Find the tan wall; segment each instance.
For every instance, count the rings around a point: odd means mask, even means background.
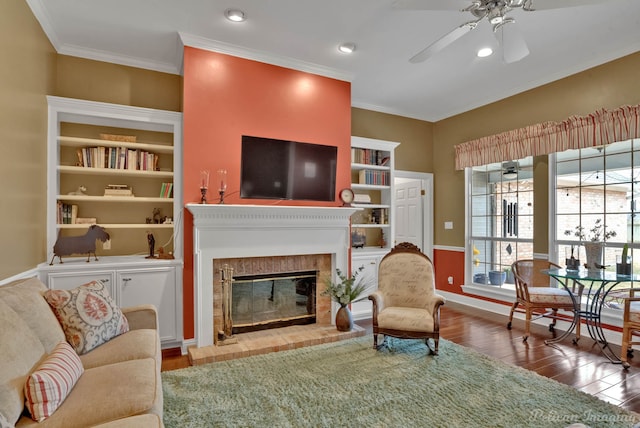
[[[637,76],[640,69],[640,52],[483,107],[437,122],[434,126],[434,139],[436,143],[433,153],[435,199],[434,228],[434,245],[464,247],[464,171],[454,171],[454,145],[470,140],[545,121],[559,121],[573,115],[585,115],[602,108],[612,109],[625,105],[640,105],[640,80]],[[536,186],[534,213],[535,217],[535,234],[534,251],[544,253],[548,252],[548,221],[547,170],[545,158],[538,158],[535,165]],[[454,230],[444,230],[443,221],[454,221]]]
[[[0,280],[31,269],[46,259],[46,172],[47,110],[46,95],[51,95],[176,111],[182,110],[182,80],[180,76],[56,54],[54,50],[25,1],[12,0],[0,3],[0,53],[4,59],[0,68],[0,138],[3,154],[0,158],[0,202],[2,209],[0,216],[0,233],[2,245],[0,252]]]
[[[58,55],[57,64],[57,75],[55,95],[64,97],[157,109],[173,111],[182,111],[182,80],[181,76],[103,62],[62,55]]]
[[[433,123],[414,119],[356,108],[352,108],[352,125],[351,134],[355,136],[392,141],[401,143],[395,151],[395,168],[401,170],[423,172],[433,172]]]
[[[55,74],[55,52],[25,1],[0,1],[0,94],[0,144],[2,148],[0,159],[0,278],[8,277],[33,268],[46,257],[45,245],[46,159],[46,127],[47,109],[45,95],[52,91]]]

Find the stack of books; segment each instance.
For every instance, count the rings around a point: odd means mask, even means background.
[[[173,183],[166,182],[168,183],[163,182],[161,187],[160,196],[162,198],[168,198],[172,197]]]
[[[126,185],[110,184],[105,187],[104,196],[119,196],[132,197],[134,196],[131,188]]]

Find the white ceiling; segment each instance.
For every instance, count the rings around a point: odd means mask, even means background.
[[[352,81],[352,106],[432,121],[440,120],[635,52],[640,51],[640,0],[612,0],[604,4],[528,12],[518,8],[511,12],[529,47],[530,55],[517,63],[505,64],[499,52],[485,59],[475,57],[475,50],[486,45],[499,49],[486,20],[475,29],[435,56],[422,63],[410,64],[410,58],[443,35],[473,18],[468,12],[448,11],[404,10],[393,7],[392,0],[89,0],[26,0],[56,49],[59,53],[179,74],[182,66],[182,44],[200,47]],[[232,23],[222,16],[227,8],[241,8],[249,17],[245,23]],[[346,41],[356,42],[357,50],[350,56],[337,52],[337,44]]]

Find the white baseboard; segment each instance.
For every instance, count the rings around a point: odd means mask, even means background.
[[[37,267],[33,269],[29,270],[10,277],[2,280],[0,280],[0,286],[4,285],[16,280],[28,278],[36,276],[38,276],[38,272]]]

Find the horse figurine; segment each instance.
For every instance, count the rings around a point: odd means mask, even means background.
[[[50,263],[52,266],[56,255],[59,259],[61,265],[63,263],[62,256],[68,256],[74,254],[87,254],[87,262],[90,262],[90,257],[92,252],[96,261],[98,260],[96,253],[96,240],[99,240],[104,243],[106,241],[110,239],[110,237],[103,227],[96,225],[91,225],[85,235],[80,236],[64,237],[59,234],[53,249],[54,254]]]

